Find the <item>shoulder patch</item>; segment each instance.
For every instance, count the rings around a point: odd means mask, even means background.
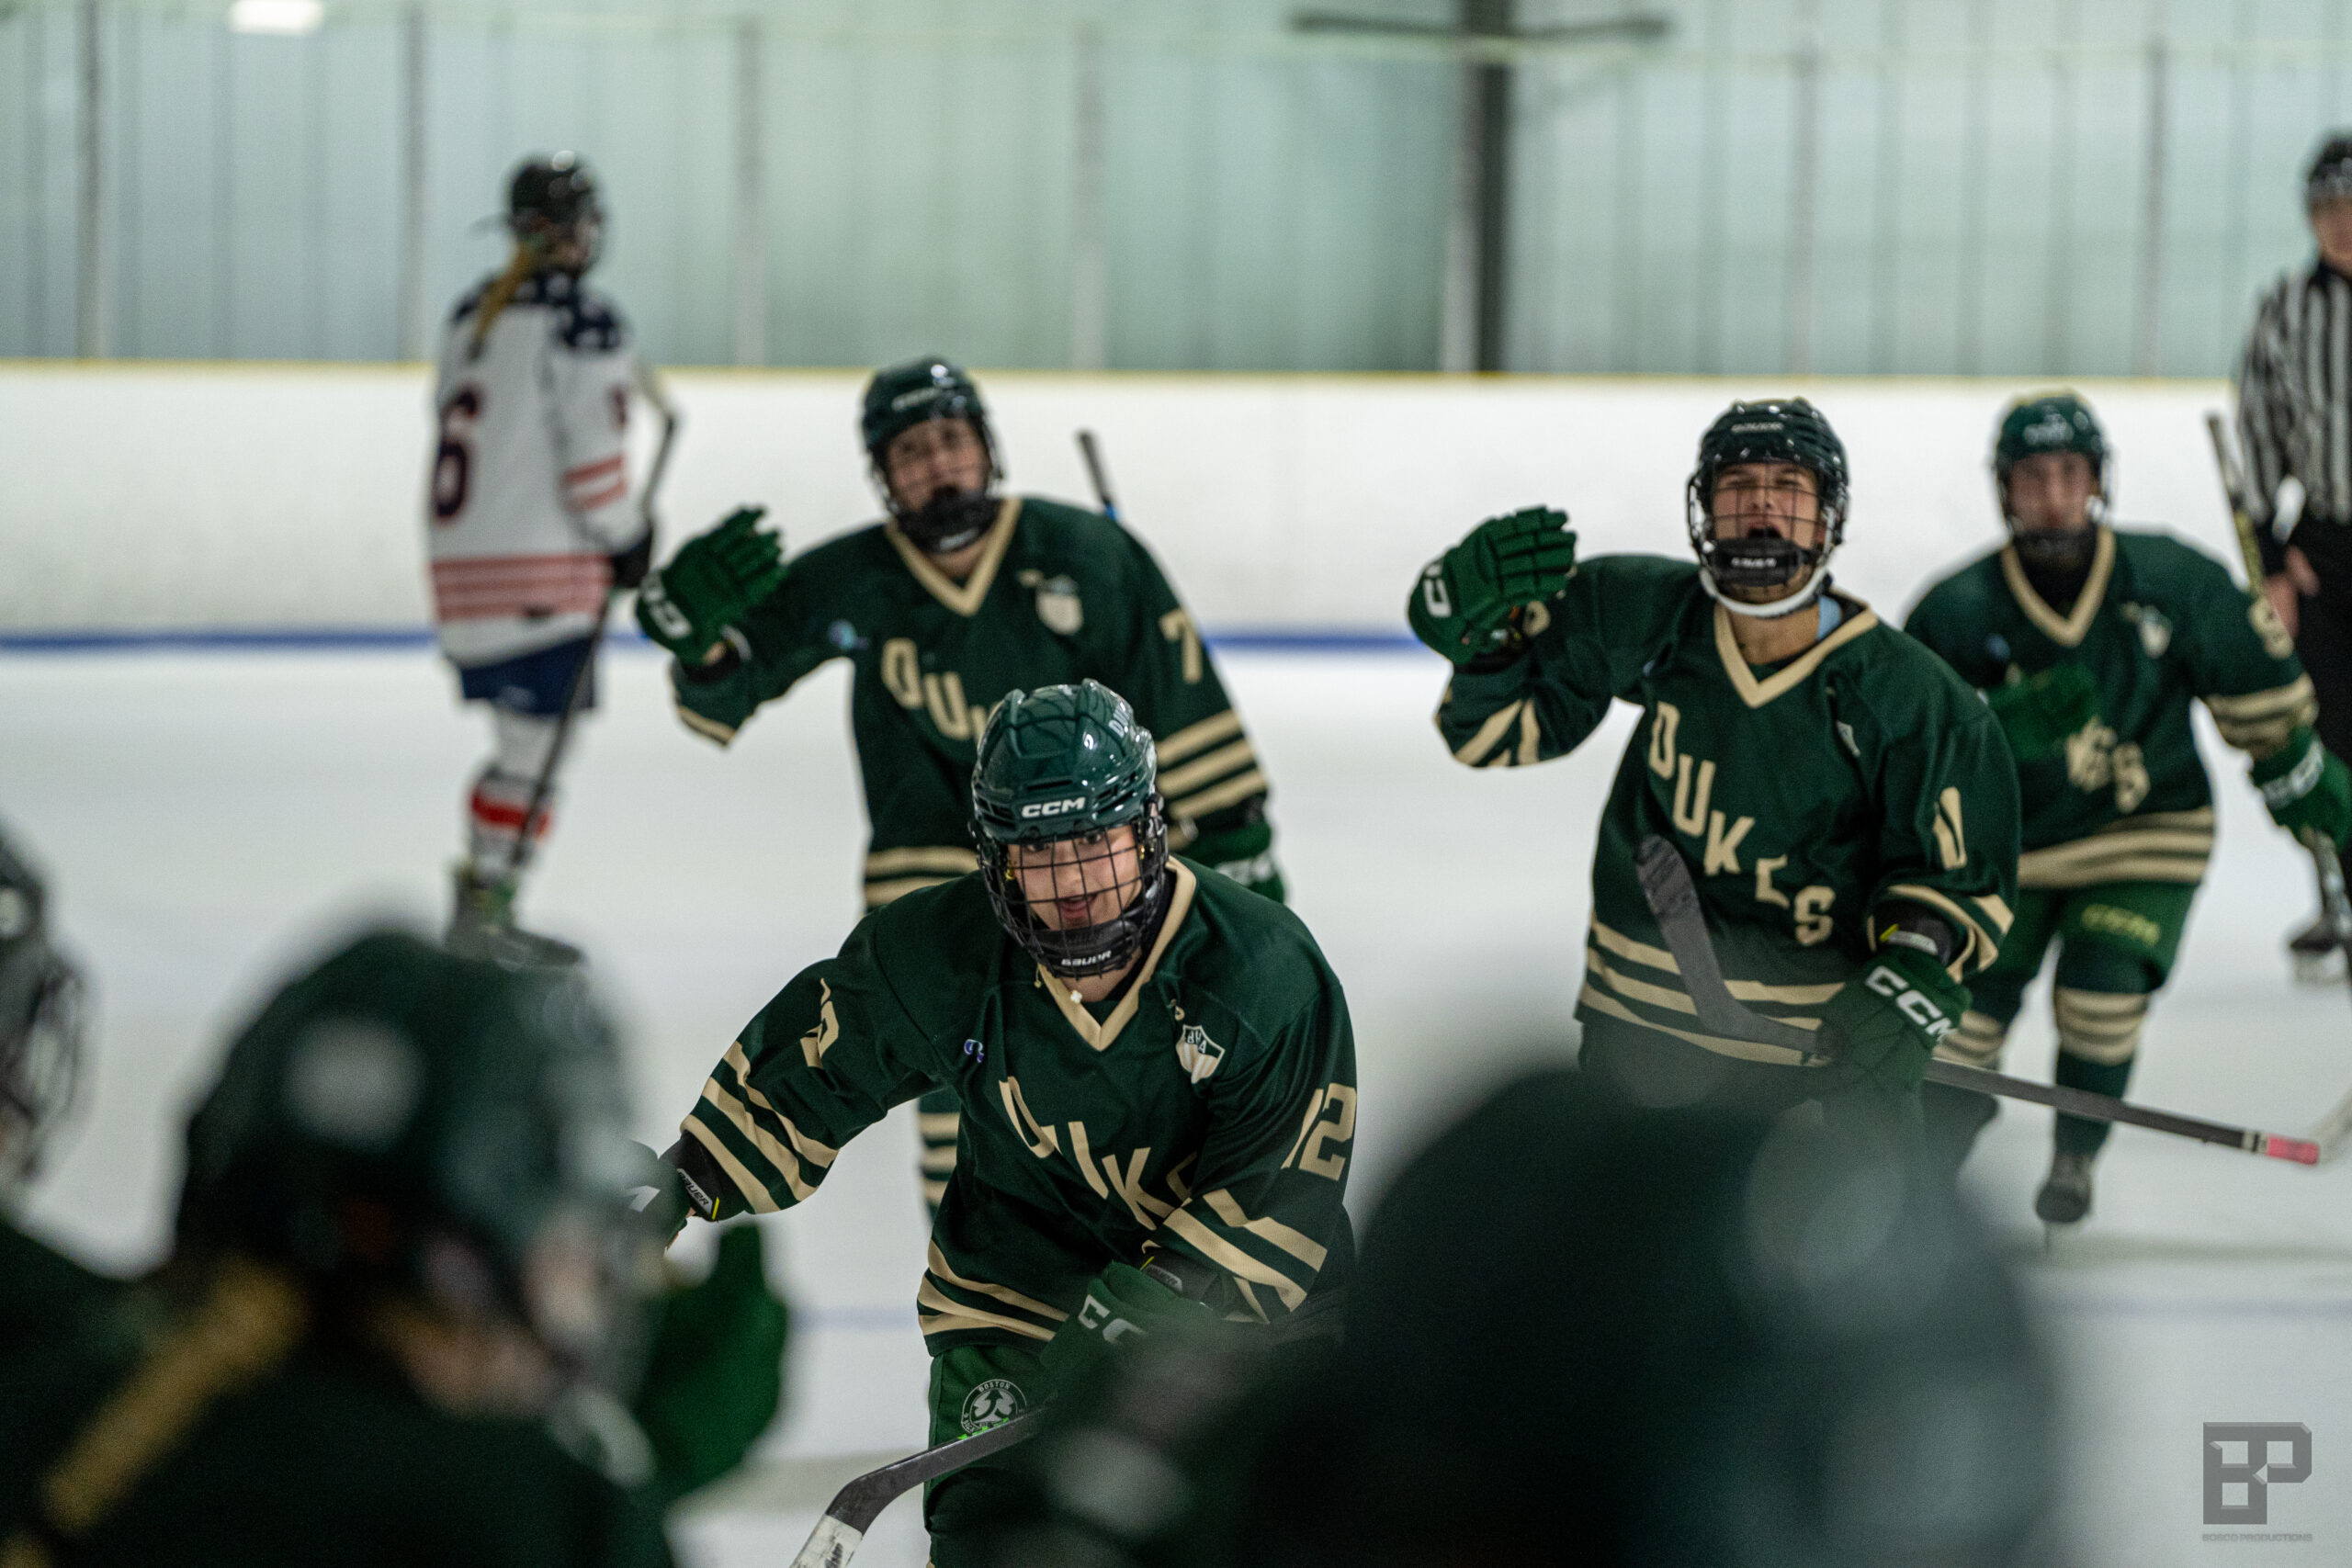
[[[1193,1084],[1203,1082],[1213,1075],[1224,1058],[1225,1048],[1212,1040],[1203,1026],[1189,1024],[1181,1029],[1175,1050],[1179,1063]]]

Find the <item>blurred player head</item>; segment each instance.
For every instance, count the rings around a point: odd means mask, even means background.
[[[1735,402],[1704,434],[1686,491],[1687,525],[1707,592],[1736,615],[1770,618],[1791,614],[1815,602],[1827,584],[1826,561],[1841,539],[1848,499],[1846,452],[1826,418],[1804,399]]]
[[[509,181],[506,222],[520,250],[530,256],[536,267],[577,275],[592,269],[601,254],[604,215],[595,180],[586,163],[569,151],[530,157],[516,167]]]
[[[71,1106],[78,1078],[82,1047],[81,984],[75,970],[51,946],[46,921],[46,890],[42,880],[0,833],[0,1207],[35,1175],[45,1145]]]
[[[2305,209],[2323,258],[2337,272],[2352,276],[2352,132],[2332,134],[2319,148],[2308,168],[2305,180]]]
[[[2020,554],[2031,562],[2067,570],[2088,560],[2095,540],[2095,526],[2108,516],[2110,464],[2103,433],[2085,400],[2069,389],[2022,396],[2007,406],[1996,429],[1992,466],[1999,505]]]
[[[878,491],[899,530],[920,548],[932,555],[952,555],[977,543],[995,520],[999,508],[991,491],[1000,472],[987,413],[976,384],[962,368],[938,356],[930,356],[883,368],[869,382],[863,402],[861,434]]]
[[[254,1265],[299,1280],[331,1328],[390,1356],[424,1396],[461,1416],[529,1414],[577,1382],[619,1380],[637,1347],[639,1305],[651,1280],[654,1240],[622,1198],[635,1173],[613,1033],[577,978],[465,961],[404,934],[366,935],[285,987],[235,1042],[220,1077],[192,1120],[178,1222],[180,1259]]]
[[[1074,978],[1117,973],[1135,959],[1166,900],[1167,842],[1156,783],[1154,743],[1122,697],[1090,680],[1008,695],[984,728],[973,778],[974,832],[993,907],[1010,934],[1052,973]]]

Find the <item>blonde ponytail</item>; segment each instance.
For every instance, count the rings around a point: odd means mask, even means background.
[[[537,266],[537,247],[527,241],[518,241],[510,263],[487,289],[478,308],[468,355],[469,361],[478,359],[483,351],[488,334],[495,321]]]

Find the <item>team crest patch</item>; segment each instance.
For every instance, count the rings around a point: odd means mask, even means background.
[[[1225,1053],[1224,1048],[1210,1039],[1204,1029],[1197,1025],[1187,1025],[1181,1032],[1175,1047],[1179,1062],[1192,1081],[1197,1084],[1210,1077],[1221,1063]]]
[[[1083,609],[1076,582],[1067,575],[1044,579],[1036,586],[1035,602],[1040,620],[1048,629],[1062,637],[1074,636],[1081,629],[1084,621]]]
[[[965,1435],[971,1436],[1011,1420],[1027,1412],[1031,1404],[1019,1386],[1007,1379],[998,1378],[986,1381],[975,1386],[964,1399],[959,1415],[959,1423]]]

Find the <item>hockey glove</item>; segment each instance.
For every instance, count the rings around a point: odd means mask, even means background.
[[[609,558],[614,589],[618,592],[639,588],[649,571],[654,542],[654,530],[649,525],[635,543],[624,549],[612,553]]]
[[[1518,621],[1522,608],[1558,596],[1575,572],[1575,536],[1565,513],[1549,508],[1530,508],[1483,522],[1459,544],[1426,566],[1408,600],[1408,619],[1420,641],[1457,665],[1517,649],[1521,635]]]
[[[721,1232],[714,1265],[703,1281],[673,1289],[661,1303],[646,1373],[633,1410],[655,1453],[655,1486],[664,1506],[733,1470],[774,1418],[781,1400],[783,1357],[789,1332],[789,1310],[766,1282],[760,1231],[744,1224]]]
[[[1953,980],[1934,954],[1891,943],[1870,955],[1862,973],[1844,985],[1823,1009],[1819,1035],[1837,1063],[1831,1069],[1854,1086],[1916,1096],[1935,1046],[1958,1022],[1969,1002],[1967,988]]]
[[[2085,667],[2072,662],[2057,664],[2030,677],[1991,689],[1985,695],[1986,703],[2002,729],[2016,762],[2027,763],[2063,754],[2067,739],[2098,717],[2098,692],[2092,676]]]
[[[786,574],[780,536],[755,528],[765,508],[748,506],[737,510],[715,527],[684,543],[666,566],[643,579],[636,604],[636,617],[648,637],[686,663],[697,663],[723,640],[725,632],[781,583]]]
[[[1089,1285],[1079,1311],[1066,1321],[1042,1353],[1041,1362],[1055,1388],[1065,1388],[1123,1342],[1178,1325],[1207,1321],[1208,1309],[1151,1274],[1124,1263],[1111,1263]]]
[[[1272,852],[1272,828],[1262,820],[1219,831],[1202,834],[1182,850],[1187,858],[1210,865],[1213,869],[1250,889],[1280,904],[1286,901],[1283,873]]]
[[[2300,728],[2277,752],[2254,763],[2250,775],[2276,823],[2299,836],[2308,831],[2317,831],[2341,851],[2352,836],[2352,773],[2307,728]]]

